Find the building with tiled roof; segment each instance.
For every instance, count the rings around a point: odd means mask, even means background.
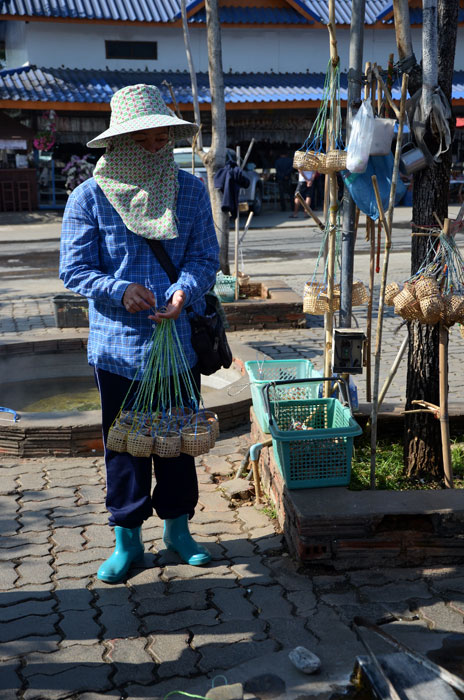
[[[182,32],[180,0],[0,0],[0,39],[5,45],[4,69],[0,71],[0,109],[35,129],[40,127],[43,113],[51,109],[56,112],[58,143],[75,149],[105,128],[109,117],[109,102],[114,91],[129,83],[146,82],[156,84],[163,90],[166,101],[171,102],[169,83],[184,118],[193,119],[192,95]],[[253,136],[259,146],[255,158],[264,168],[267,152],[271,162],[278,149],[298,147],[305,138],[320,100],[329,53],[327,0],[219,0],[229,145],[246,144]],[[386,67],[389,55],[396,52],[391,0],[366,0],[364,40],[364,58]],[[204,0],[192,0],[187,7],[193,58],[197,74],[203,129],[207,141],[210,118],[210,101]],[[348,66],[351,7],[351,0],[336,0],[337,41],[342,75],[342,100],[346,99],[346,74]],[[458,40],[453,98],[456,107],[464,104],[464,44]],[[415,54],[421,56],[421,26],[416,24],[412,30]],[[411,21],[421,22],[420,3],[411,0]]]

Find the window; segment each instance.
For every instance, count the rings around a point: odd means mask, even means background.
[[[105,42],[106,59],[110,59],[157,60],[157,42],[147,42],[115,41],[109,40]]]

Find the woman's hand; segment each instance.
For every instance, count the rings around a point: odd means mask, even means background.
[[[181,290],[177,290],[173,295],[167,304],[166,310],[162,312],[158,311],[153,315],[148,317],[158,323],[159,323],[163,320],[170,319],[175,320],[179,317],[185,302],[186,297],[185,292]]]
[[[122,300],[124,306],[128,312],[133,313],[154,308],[156,309],[156,299],[152,291],[142,285],[135,283],[131,283],[125,290]]]

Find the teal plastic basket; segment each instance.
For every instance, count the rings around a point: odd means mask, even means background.
[[[283,360],[249,361],[245,362],[245,368],[249,377],[254,411],[262,432],[269,433],[269,419],[264,400],[263,391],[268,383],[320,377],[320,373],[314,369],[312,362],[306,359],[294,359],[290,360]],[[317,398],[319,389],[319,383],[304,383],[300,386],[295,384],[289,387],[285,387],[278,385],[270,387],[270,400],[296,400]]]
[[[220,298],[221,302],[229,302],[235,300],[235,289],[236,277],[221,274],[217,274],[215,286],[214,291],[219,298]]]
[[[288,489],[310,488],[348,485],[351,475],[351,464],[354,438],[363,432],[352,416],[350,408],[334,398],[313,399],[298,401],[279,400],[270,402],[267,390],[264,397],[270,414],[269,424],[276,462]],[[304,425],[308,429],[295,429],[295,424]]]

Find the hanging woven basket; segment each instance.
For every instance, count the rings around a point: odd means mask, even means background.
[[[330,174],[332,172],[338,172],[346,169],[347,157],[347,152],[342,150],[331,150],[327,152],[325,159],[325,163],[326,173]]]
[[[439,287],[435,278],[433,277],[423,277],[419,278],[415,284],[416,296],[418,300],[424,299],[429,297],[438,296],[440,293]]]
[[[210,448],[211,438],[211,431],[208,425],[192,425],[190,424],[181,429],[181,451],[184,453],[195,457],[208,452]]]
[[[110,427],[107,438],[106,443],[106,448],[113,451],[122,453],[126,451],[127,443],[128,430],[129,426],[123,424],[117,423]]]
[[[191,421],[193,414],[193,410],[189,407],[182,406],[180,407],[172,407],[168,413],[167,419],[169,420],[172,426],[176,425],[180,428],[187,424]]]
[[[152,452],[159,457],[164,458],[170,458],[179,457],[181,450],[181,437],[179,431],[168,430],[163,434],[159,434],[155,436]]]
[[[327,285],[310,282],[305,285],[303,301],[303,312],[309,314],[316,315],[320,315],[330,311],[337,311],[340,307],[340,289],[339,285],[334,285],[332,304],[332,310],[330,307],[327,291]]]
[[[395,313],[401,316],[407,320],[414,320],[416,314],[419,308],[419,305],[409,285],[405,285],[403,289],[394,297],[394,307]]]
[[[420,299],[419,303],[421,311],[427,325],[434,325],[439,322],[444,310],[444,305],[442,297],[430,296]]]
[[[194,423],[195,420],[205,423],[209,426],[215,440],[219,437],[220,431],[219,421],[218,416],[215,412],[209,410],[203,409],[196,414],[190,423]]]
[[[128,432],[127,439],[127,450],[132,456],[139,457],[150,457],[153,448],[154,438],[150,435],[146,435],[141,432],[134,431]]]
[[[400,291],[400,287],[396,282],[392,282],[386,286],[385,293],[385,304],[388,306],[394,306],[394,300],[396,296]]]
[[[359,306],[363,305],[367,303],[369,299],[369,294],[368,290],[362,281],[355,281],[352,286],[352,306]]]
[[[326,173],[326,156],[323,152],[307,151],[296,151],[294,154],[293,167],[298,170],[302,169],[309,171],[316,171],[322,173]]]

